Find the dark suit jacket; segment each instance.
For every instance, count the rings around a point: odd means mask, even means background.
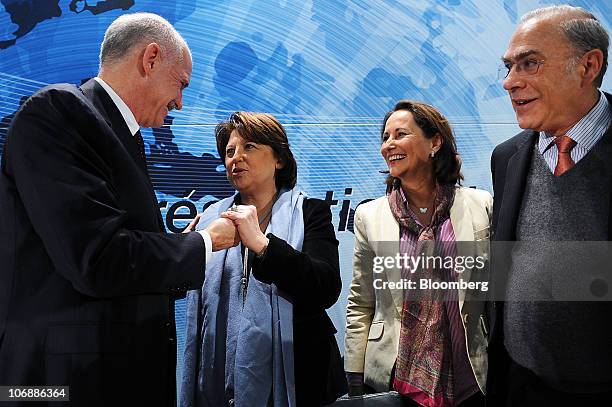
[[[493,241],[516,241],[516,227],[526,185],[528,173],[535,145],[538,141],[539,133],[532,130],[526,130],[499,145],[493,151],[491,162],[494,195],[493,216]],[[496,301],[489,313],[491,332],[489,344],[489,368],[487,386],[488,396],[492,400],[498,401],[497,396],[504,398],[505,380],[509,359],[503,344],[503,302]],[[496,265],[509,264],[508,260],[499,258],[510,254],[505,250],[501,251],[494,250],[492,257],[493,262],[494,284],[492,290],[498,294],[504,291],[506,270],[500,269],[505,266],[496,267]],[[605,133],[600,142],[612,143],[612,126]],[[609,206],[610,216],[610,222],[608,226],[608,238],[612,237],[612,201]],[[612,105],[612,95],[605,93],[609,103]],[[493,402],[489,405],[499,405]]]
[[[338,242],[335,237],[330,208],[324,201],[317,199],[306,199],[303,206],[304,222],[304,240],[301,252],[295,250],[285,241],[269,234],[269,243],[265,257],[261,261],[255,260],[253,264],[253,275],[262,282],[273,283],[290,295],[294,302],[294,350],[297,407],[313,407],[328,404],[347,391],[342,363],[335,336],[336,330],[325,310],[333,305],[337,300],[341,290],[341,284],[338,254]]]
[[[197,233],[165,235],[155,195],[137,146],[125,122],[110,97],[96,81],[90,80],[79,88],[65,84],[46,87],[26,101],[14,119],[5,146],[0,177],[0,379],[0,385],[69,385],[72,406],[118,405],[137,400],[136,405],[169,405],[175,398],[175,344],[174,297],[202,285],[205,250],[203,239]]]

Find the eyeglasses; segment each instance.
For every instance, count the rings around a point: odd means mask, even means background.
[[[498,79],[503,80],[508,77],[513,67],[515,67],[515,72],[520,76],[525,76],[534,75],[538,72],[539,66],[546,62],[543,60],[538,60],[530,58],[520,59],[516,64],[510,61],[504,61],[498,69]]]

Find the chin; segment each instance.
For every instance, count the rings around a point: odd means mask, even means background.
[[[154,122],[152,127],[157,128],[159,128],[163,126],[164,124],[164,118],[159,119],[161,120],[157,120]]]
[[[230,180],[230,184],[237,190],[240,191],[244,189],[246,185],[245,184],[242,180]]]
[[[519,128],[525,130],[530,128],[525,126],[527,126],[527,125],[524,121],[518,120],[517,121]]]
[[[392,169],[389,171],[389,175],[394,176],[392,177],[398,178],[407,172],[404,170]]]
[[[157,128],[162,126],[164,122],[160,123],[156,119],[155,121],[148,122],[150,121],[145,121],[139,124],[141,128]]]
[[[517,115],[517,120],[518,124],[521,129],[528,129],[532,130],[539,131],[542,126],[541,120],[537,120],[539,119],[533,115],[528,114]]]
[[[525,120],[518,120],[518,124],[521,129],[526,130],[530,130],[539,131],[539,126],[532,122],[533,121]]]

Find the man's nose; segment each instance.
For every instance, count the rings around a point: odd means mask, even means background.
[[[504,79],[502,84],[504,89],[507,91],[511,91],[513,89],[523,86],[524,82],[521,76],[517,74],[515,67],[516,65],[509,70],[508,75]]]

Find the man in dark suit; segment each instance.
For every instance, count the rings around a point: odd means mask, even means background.
[[[0,385],[40,386],[47,385],[70,386],[71,406],[117,405],[175,405],[175,344],[174,299],[203,285],[205,261],[212,251],[234,246],[236,231],[230,220],[218,219],[206,231],[166,235],[146,166],[143,141],[138,127],[160,127],[169,110],[182,108],[182,92],[189,82],[192,68],[191,54],[184,40],[165,19],[153,14],[141,13],[121,16],[109,26],[101,47],[99,76],[78,87],[66,84],[47,86],[27,100],[14,118],[5,145],[0,178],[0,372]]]
[[[491,406],[523,406],[608,405],[612,399],[612,335],[610,328],[610,302],[553,301],[555,285],[568,283],[560,278],[563,241],[608,241],[612,236],[612,163],[612,95],[599,91],[607,65],[608,34],[593,15],[579,8],[567,6],[552,6],[535,10],[523,16],[503,58],[504,88],[508,91],[519,125],[524,131],[495,148],[492,158],[494,200],[493,223],[495,241],[515,241],[514,246],[495,261],[497,277],[503,276],[502,285],[506,302],[495,302],[489,348],[488,401]],[[571,283],[576,290],[583,281],[579,279]]]

